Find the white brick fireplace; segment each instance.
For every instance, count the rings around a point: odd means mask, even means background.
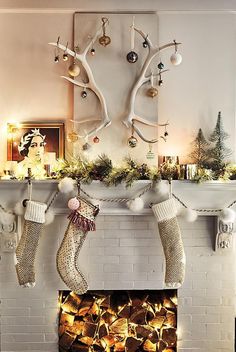
[[[178,291],[178,352],[197,351],[211,351],[234,352],[235,283],[235,261],[233,251],[220,253],[214,251],[215,231],[215,218],[211,216],[200,216],[195,223],[180,222],[187,259],[186,277],[183,285]],[[55,207],[57,214],[54,223],[46,227],[41,239],[37,257],[36,278],[36,287],[32,289],[25,289],[18,287],[13,260],[13,254],[5,252],[3,246],[1,250],[0,273],[1,321],[1,352],[29,351],[58,352],[57,339],[58,289],[66,289],[57,273],[55,259],[56,253],[68,222],[65,215],[65,200],[59,197]],[[140,215],[135,215],[124,208],[114,208],[103,208],[97,219],[97,231],[89,234],[80,256],[80,266],[88,278],[90,289],[163,289],[164,257],[155,219],[150,210],[146,207]],[[218,208],[229,204],[236,197],[233,193],[234,184],[197,186],[186,183],[176,183],[173,190],[190,206]],[[25,198],[26,183],[14,183],[0,182],[0,203],[11,206],[16,200]],[[45,201],[49,199],[50,191],[56,188],[56,182],[52,183],[34,183],[33,197]],[[108,189],[99,190],[114,197],[115,192],[117,197],[136,193],[138,189],[125,190],[121,192],[119,188],[112,191]],[[92,196],[100,186],[96,183],[85,187]],[[147,200],[156,197],[152,193]],[[138,187],[142,188],[144,184],[140,183]]]

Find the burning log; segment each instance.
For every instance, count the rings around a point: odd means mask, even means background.
[[[75,343],[72,347],[72,352],[89,352],[89,348],[88,346],[81,343]]]
[[[79,341],[86,345],[91,346],[93,343],[93,338],[86,336],[79,338]]]
[[[109,348],[115,345],[116,341],[116,339],[114,335],[108,335],[106,336],[102,339],[105,344],[105,346],[108,346]]]
[[[131,311],[131,307],[128,305],[126,305],[123,307],[122,308],[118,313],[118,316],[124,318],[128,319],[129,317],[130,319]]]
[[[125,339],[122,341],[118,341],[120,342],[115,343],[114,350],[114,352],[121,352],[125,351]]]
[[[166,343],[168,347],[169,346],[170,347],[175,345],[177,340],[176,329],[174,328],[163,328],[161,333],[162,341],[163,339]]]
[[[140,326],[142,325],[138,325],[137,327],[136,325],[136,333],[138,338],[146,338],[151,334],[153,330],[150,326],[146,325]]]
[[[149,322],[149,324],[153,327],[157,329],[160,329],[164,323],[164,322],[166,318],[165,316],[156,316],[154,319]]]
[[[144,351],[152,352],[156,352],[157,348],[156,350],[156,344],[153,343],[148,339],[144,342],[143,347]]]
[[[166,350],[165,350],[167,346],[167,344],[162,340],[161,339],[158,343],[158,352],[162,352],[165,351],[166,352]]]
[[[80,305],[79,309],[76,315],[81,316],[85,316],[93,305],[94,304],[95,298],[90,295],[86,295],[82,301]]]
[[[111,312],[106,311],[103,315],[102,313],[102,318],[106,324],[107,323],[109,325],[110,325],[117,319],[116,316],[116,315],[109,313]]]
[[[84,336],[90,337],[93,338],[95,337],[98,325],[94,323],[85,322],[83,327],[82,334]]]
[[[78,335],[81,335],[82,333],[83,328],[84,324],[84,322],[76,320],[75,320],[73,325],[71,326],[66,327],[66,330],[71,333]]]
[[[112,334],[125,335],[127,335],[128,329],[128,324],[127,319],[123,318],[119,318],[113,322],[110,326],[109,329]]]
[[[170,299],[169,298],[165,298],[163,302],[163,306],[167,308],[176,308],[176,306],[174,302]]]
[[[142,305],[147,301],[148,295],[146,293],[138,292],[133,292],[129,291],[129,295],[131,302],[131,304],[133,307]]]
[[[60,338],[59,341],[59,346],[65,349],[65,350],[69,350],[72,344],[76,338],[76,335],[74,334],[72,334],[66,331]]]
[[[60,320],[60,324],[64,325],[68,326],[67,325],[71,326],[73,325],[75,316],[73,315],[62,311],[61,313]]]
[[[164,322],[164,325],[167,325],[171,327],[176,327],[177,322],[176,319],[176,315],[175,313],[171,311],[167,311],[166,316],[166,318]]]
[[[128,337],[126,340],[125,347],[127,352],[133,352],[137,351],[138,347],[141,345],[142,341],[142,340],[132,337]]]
[[[82,300],[82,298],[74,293],[75,292],[71,292],[66,298],[64,302],[61,306],[62,310],[69,313],[74,313],[74,314],[78,312],[79,306]]]
[[[159,340],[159,335],[157,331],[156,330],[152,330],[154,331],[149,335],[149,339],[151,342],[156,344]]]
[[[109,333],[108,329],[106,324],[102,324],[99,328],[99,333],[98,331],[99,339],[101,339],[103,337],[107,336]]]
[[[141,325],[146,325],[146,319],[147,309],[139,306],[135,308],[130,317],[130,322]]]

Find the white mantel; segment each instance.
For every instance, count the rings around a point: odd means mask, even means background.
[[[190,208],[195,209],[221,209],[226,207],[236,200],[236,181],[227,181],[223,182],[215,181],[210,181],[199,184],[191,181],[172,181],[172,192],[184,203]],[[94,198],[133,198],[141,193],[144,188],[151,183],[147,180],[135,181],[131,187],[126,188],[124,183],[114,187],[106,187],[101,181],[94,181],[90,184],[82,184],[81,188]],[[135,214],[128,209],[124,203],[119,203],[101,202],[101,215],[145,215],[152,214],[149,204],[159,202],[164,199],[158,197],[153,188],[142,196],[145,203],[144,209]],[[16,202],[20,201],[27,198],[27,181],[7,180],[0,180],[0,203],[4,206],[12,208]],[[33,192],[32,199],[47,203],[51,198],[53,194],[57,189],[59,180],[32,180]],[[68,212],[66,204],[68,200],[74,193],[73,192],[68,195],[59,194],[53,206],[55,213],[59,214]],[[205,213],[199,212],[199,215],[217,215],[217,212],[209,213]],[[76,188],[75,186],[74,195],[76,194]],[[177,206],[181,206],[177,201]]]

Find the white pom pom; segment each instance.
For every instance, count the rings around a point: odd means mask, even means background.
[[[196,221],[196,220],[198,216],[197,212],[194,210],[189,208],[185,208],[180,211],[179,216],[184,220],[188,222],[192,222]]]
[[[153,190],[157,193],[158,196],[163,196],[168,194],[169,192],[169,186],[166,182],[160,181],[158,181],[158,182],[154,184]]]
[[[22,202],[17,202],[15,205],[14,209],[14,213],[19,216],[22,216],[25,212],[25,208],[23,206]]]
[[[127,202],[127,206],[130,210],[134,212],[138,212],[142,210],[144,207],[144,203],[142,199],[142,198],[139,197],[132,200],[130,200]]]
[[[3,211],[0,211],[0,221],[3,225],[7,226],[12,224],[13,222],[14,224],[15,219],[15,215],[11,213],[7,213]]]
[[[219,216],[220,220],[222,220],[224,222],[234,222],[236,215],[235,211],[229,208],[225,208],[220,212]]]
[[[73,191],[75,182],[72,178],[66,177],[64,178],[59,182],[58,187],[60,192],[63,193],[68,193],[72,191]]]
[[[46,226],[50,224],[54,221],[55,215],[53,211],[52,210],[48,210],[45,214],[45,221],[44,225]]]

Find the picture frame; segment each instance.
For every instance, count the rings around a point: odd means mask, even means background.
[[[64,128],[64,123],[60,122],[41,123],[35,122],[23,122],[18,125],[13,124],[9,123],[7,127],[8,132],[7,147],[7,161],[14,161],[21,162],[24,158],[19,152],[18,147],[20,143],[22,136],[26,133],[39,128],[39,132],[45,137],[45,153],[55,153],[56,159],[60,158],[64,158],[65,150],[65,146],[64,135],[65,137]]]

